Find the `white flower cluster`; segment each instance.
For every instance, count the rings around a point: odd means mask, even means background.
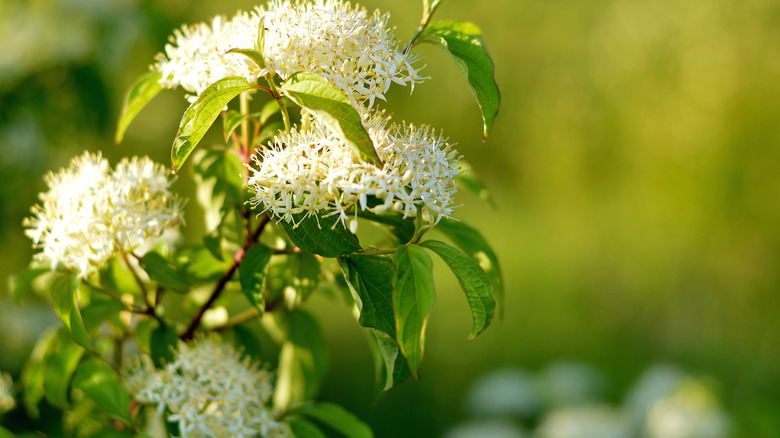
[[[115,255],[124,254],[163,238],[163,234],[175,234],[182,221],[182,199],[169,191],[171,180],[165,167],[155,163],[147,157],[123,159],[112,172],[107,161],[99,153],[95,155],[86,152],[72,160],[69,168],[48,175],[44,178],[50,190],[39,195],[42,204],[32,207],[33,217],[25,219],[26,233],[41,251],[34,257],[51,263],[53,270],[59,262],[85,277]]]
[[[240,354],[229,345],[220,342],[213,337],[196,339],[190,346],[180,341],[178,352],[174,361],[164,365],[163,369],[156,369],[148,356],[142,356],[139,364],[131,369],[126,377],[126,385],[136,401],[143,403],[156,404],[161,415],[167,409],[171,414],[167,416],[168,421],[178,423],[182,438],[195,437],[252,437],[256,436],[282,438],[290,436],[288,428],[284,424],[273,421],[266,405],[272,395],[273,389],[271,373],[250,362],[249,358],[241,359]]]
[[[13,382],[11,377],[8,373],[0,372],[0,414],[7,412],[14,408],[15,404],[15,400],[13,396]]]
[[[255,159],[257,167],[249,181],[250,189],[256,194],[251,201],[253,206],[262,208],[282,220],[295,223],[294,215],[304,214],[338,215],[343,225],[356,234],[358,209],[379,214],[389,210],[403,213],[404,218],[422,215],[422,219],[430,223],[436,223],[443,217],[449,217],[453,211],[452,196],[455,191],[454,178],[457,174],[457,152],[440,136],[436,136],[429,127],[418,128],[411,125],[400,126],[391,124],[378,113],[364,123],[383,164],[381,168],[361,161],[342,141],[315,120],[308,131],[293,131],[275,139],[275,146],[264,149]],[[369,196],[378,199],[379,203],[369,201]],[[348,219],[351,212],[356,218]]]
[[[200,23],[175,31],[163,54],[158,55],[157,63],[153,68],[162,74],[162,85],[169,88],[181,86],[190,93],[199,94],[209,85],[224,77],[239,76],[253,82],[258,78],[272,72],[285,79],[297,72],[312,72],[321,74],[346,93],[354,103],[366,102],[370,108],[376,99],[383,99],[392,82],[412,86],[423,79],[413,65],[419,57],[405,53],[387,25],[388,17],[377,12],[369,16],[365,9],[353,6],[342,0],[317,0],[312,3],[305,1],[273,0],[267,8],[259,7],[251,13],[239,13],[230,20],[217,16],[209,23]],[[263,53],[267,64],[262,69],[240,53],[227,53],[232,49],[254,49],[261,21],[265,29]]]

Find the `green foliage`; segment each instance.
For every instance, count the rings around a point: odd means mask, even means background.
[[[377,384],[380,389],[384,391],[388,390],[407,379],[411,374],[407,361],[401,352],[397,341],[382,331],[373,329],[369,329],[370,336],[368,340],[375,358],[375,371]]]
[[[192,246],[183,248],[174,254],[173,261],[177,271],[189,284],[198,285],[208,284],[218,280],[224,273],[229,268],[229,264],[224,261],[217,259],[209,249],[203,246]]]
[[[341,407],[332,403],[307,403],[296,407],[293,412],[310,418],[338,432],[345,437],[350,438],[373,438],[373,434],[369,427],[352,414],[345,410]]]
[[[33,281],[41,275],[51,270],[40,268],[30,268],[16,275],[10,276],[8,280],[10,290],[14,300],[17,305],[21,306],[23,297],[31,288]]]
[[[24,366],[21,377],[22,388],[21,391],[23,397],[25,409],[30,417],[35,418],[39,417],[39,410],[38,405],[44,396],[44,378],[45,362],[57,344],[58,336],[64,329],[56,329],[52,328],[44,332],[37,340],[33,349]]]
[[[81,282],[75,274],[58,276],[52,284],[51,289],[52,298],[55,311],[74,340],[83,347],[90,350],[94,350],[81,316],[78,300],[78,289]]]
[[[146,104],[154,98],[163,88],[160,84],[161,76],[160,72],[149,72],[137,80],[126,95],[118,126],[115,137],[116,143],[120,143],[123,139],[125,131],[133,120]]]
[[[229,110],[223,113],[223,131],[224,139],[226,143],[230,141],[230,136],[243,122],[248,120],[250,116],[249,114],[243,114],[238,111],[233,110]],[[197,166],[200,160],[195,160]]]
[[[68,390],[70,386],[70,382],[80,360],[85,352],[84,348],[74,342],[69,335],[61,330],[58,334],[55,341],[56,343],[51,354],[46,357],[43,372],[43,388],[46,399],[54,405],[64,409],[68,407]]]
[[[178,344],[178,335],[175,327],[167,325],[159,322],[158,325],[151,333],[149,346],[150,350],[150,354],[154,364],[161,369],[166,363],[170,363],[174,361],[174,357]]]
[[[243,292],[252,305],[262,314],[265,310],[265,303],[263,295],[265,272],[271,257],[271,252],[270,248],[262,244],[256,244],[248,249],[241,264],[239,275],[241,287]]]
[[[337,88],[320,75],[302,72],[293,74],[282,84],[281,89],[291,100],[314,115],[350,147],[362,160],[381,167],[382,163],[377,154],[372,141],[362,124],[360,116],[344,92]]]
[[[290,430],[295,438],[326,438],[326,435],[321,432],[316,426],[305,420],[300,418],[294,418],[289,421]]]
[[[449,21],[442,21],[428,25],[419,41],[432,43],[444,50],[455,63],[459,70],[469,82],[472,91],[481,109],[483,121],[483,138],[487,138],[498,112],[500,101],[499,90],[494,78],[494,65],[484,46],[481,30],[472,23]]]
[[[389,257],[378,255],[355,255],[353,256],[341,256],[338,260],[352,292],[359,312],[359,323],[364,327],[374,328],[382,331],[394,338],[396,333],[393,309],[393,280],[395,273],[395,267]]]
[[[367,211],[363,211],[359,213],[360,217],[385,226],[392,236],[397,240],[399,244],[406,244],[414,237],[415,231],[415,222],[414,218],[404,218],[402,214],[393,212],[385,212],[381,214],[377,214]]]
[[[495,305],[492,286],[487,276],[478,264],[461,252],[445,243],[433,240],[429,240],[419,244],[437,253],[445,262],[456,276],[468,300],[472,313],[474,326],[469,339],[473,339],[488,327],[493,317]]]
[[[140,265],[147,273],[151,279],[159,284],[168,288],[178,293],[186,293],[191,287],[184,279],[174,266],[166,260],[163,256],[156,252],[152,251],[145,254],[140,261]]]
[[[73,383],[74,388],[80,389],[104,412],[127,425],[131,425],[130,412],[130,402],[129,395],[122,383],[118,374],[110,366],[96,358],[91,358],[81,363],[77,368]]]
[[[182,118],[178,132],[173,144],[171,154],[173,171],[177,172],[190,154],[198,144],[228,103],[243,92],[256,89],[257,85],[249,83],[245,79],[238,77],[229,77],[220,80],[206,88],[197,99],[187,110]]]
[[[311,398],[318,388],[327,368],[327,350],[322,331],[314,318],[307,312],[297,309],[280,317],[281,329],[285,335],[285,340],[282,345],[279,362],[279,367],[274,397],[274,405],[285,410],[303,401]]]
[[[431,259],[421,247],[414,245],[400,246],[396,251],[395,257],[396,267],[394,282],[393,306],[396,317],[396,327],[398,344],[408,364],[413,377],[419,379],[420,368],[423,355],[426,323],[428,315],[432,308],[435,300]]]
[[[344,228],[337,216],[323,217],[314,213],[307,217],[303,214],[293,215],[295,225],[285,221],[280,222],[292,242],[303,251],[327,257],[333,257],[358,251],[361,247],[356,236]]]

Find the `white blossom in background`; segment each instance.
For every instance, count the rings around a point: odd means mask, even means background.
[[[421,215],[424,221],[435,224],[442,218],[451,216],[453,209],[453,197],[456,191],[454,180],[459,171],[457,167],[458,154],[440,135],[436,135],[430,128],[391,124],[380,114],[375,114],[364,123],[383,164],[381,168],[358,159],[348,146],[315,120],[311,121],[311,129],[302,132],[296,130],[275,139],[275,145],[263,149],[255,158],[256,166],[248,183],[254,195],[251,201],[252,206],[263,211],[267,211],[280,220],[295,223],[294,215],[303,214],[338,215],[342,224],[356,234],[358,210],[380,214],[386,211],[397,211],[406,218]],[[373,206],[369,204],[369,196],[378,199],[380,203]]]
[[[179,86],[197,96],[209,85],[225,77],[239,76],[253,82],[270,72],[284,80],[296,72],[312,72],[320,74],[345,92],[354,104],[366,103],[370,108],[376,99],[385,100],[384,96],[392,83],[412,86],[423,79],[415,65],[419,55],[402,53],[404,48],[388,26],[388,15],[381,15],[377,10],[370,16],[365,9],[341,0],[291,1],[273,0],[266,8],[260,7],[250,13],[239,13],[230,20],[218,15],[211,22],[185,26],[175,31],[163,53],[159,54],[153,69],[162,74],[161,84],[169,89]],[[266,63],[265,68],[261,68],[242,54],[228,53],[231,49],[254,49],[261,19],[265,30],[263,53]]]
[[[155,367],[148,356],[142,356],[141,361],[129,370],[125,380],[126,386],[137,402],[156,405],[161,416],[166,409],[170,412],[166,420],[178,424],[181,438],[210,437],[267,437],[282,438],[291,436],[285,424],[274,421],[266,406],[273,393],[272,374],[249,361],[248,357],[242,360],[239,351],[213,337],[195,339],[190,345],[180,342],[174,361],[159,369]]]
[[[574,407],[570,407],[554,410],[547,414],[535,432],[534,438],[631,438],[635,436],[631,430],[630,423],[618,410],[602,405],[585,405]]]
[[[44,178],[50,190],[39,195],[41,203],[32,208],[33,216],[24,220],[26,233],[41,251],[35,255],[36,259],[50,263],[54,270],[59,263],[85,277],[114,256],[130,252],[176,234],[182,222],[182,200],[168,189],[173,181],[165,167],[152,161],[148,157],[123,159],[113,171],[100,154],[85,153],[72,159],[69,167],[56,173],[50,173]]]
[[[12,379],[10,375],[4,372],[0,372],[0,415],[13,409],[15,405],[15,400],[13,396],[13,383]]]

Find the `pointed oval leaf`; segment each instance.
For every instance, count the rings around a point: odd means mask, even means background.
[[[374,329],[369,329],[370,335],[369,342],[375,355],[376,365],[376,375],[378,386],[383,391],[388,390],[406,380],[411,374],[406,360],[400,352],[399,346],[395,340],[382,331]]]
[[[419,379],[420,366],[423,357],[425,330],[428,315],[432,309],[435,299],[431,260],[427,253],[418,245],[400,246],[395,253],[396,269],[394,283],[393,305],[395,313],[397,338],[400,349],[407,361],[413,377]]]
[[[129,125],[145,105],[163,89],[160,83],[162,76],[160,72],[149,72],[136,81],[127,93],[119,120],[117,131],[115,137],[116,143],[121,143],[125,132]]]
[[[81,390],[101,409],[109,415],[127,425],[131,425],[130,410],[130,400],[128,392],[122,384],[119,375],[106,363],[96,358],[92,358],[81,363],[76,370],[73,386]]]
[[[294,412],[310,418],[338,432],[342,435],[348,438],[373,438],[373,433],[367,424],[358,419],[355,415],[349,412],[340,406],[332,403],[321,402],[319,403],[310,403],[299,406],[294,409]]]
[[[488,276],[493,286],[494,296],[499,315],[501,315],[504,301],[504,288],[502,275],[497,256],[479,231],[462,222],[449,219],[443,219],[437,225],[435,229],[441,232],[445,235],[461,250],[477,263],[485,272]]]
[[[326,257],[333,257],[358,251],[361,247],[356,236],[347,230],[339,221],[338,216],[323,217],[315,214],[310,215],[304,219],[304,214],[294,215],[295,226],[291,222],[281,221],[282,225],[293,243],[304,251]]]
[[[151,251],[144,255],[140,262],[141,267],[145,270],[151,279],[161,285],[169,288],[178,293],[185,293],[189,291],[190,286],[179,273],[176,268],[157,252]]]
[[[235,48],[228,51],[227,53],[233,53],[240,54],[246,57],[252,61],[261,68],[265,68],[265,61],[263,55],[259,52],[255,50],[247,49],[237,49]]]
[[[229,142],[231,134],[249,117],[249,114],[243,114],[237,111],[233,110],[229,110],[224,113],[223,128],[224,139],[226,143]]]
[[[429,240],[419,244],[438,254],[452,270],[466,295],[473,316],[473,330],[468,339],[473,339],[489,326],[494,314],[495,304],[492,285],[486,274],[476,262],[458,250],[443,242],[433,240]]]
[[[207,284],[217,281],[229,268],[229,264],[216,258],[210,250],[204,246],[192,246],[183,248],[173,256],[173,262],[177,270],[185,280],[193,284]]]
[[[30,268],[18,274],[10,276],[8,281],[9,285],[9,289],[12,293],[14,301],[18,306],[22,307],[22,297],[30,290],[34,280],[41,275],[47,272],[52,272],[48,269],[42,268]]]
[[[256,244],[249,248],[243,258],[239,270],[239,278],[242,290],[246,297],[261,314],[265,311],[265,304],[263,294],[263,288],[265,276],[265,272],[271,257],[272,253],[271,249],[265,245],[261,244]]]
[[[348,97],[340,90],[323,77],[314,73],[300,72],[294,74],[281,84],[281,88],[285,95],[298,105],[306,109],[324,124],[351,148],[356,155],[366,162],[381,167],[382,163],[366,130],[362,124],[360,115],[352,105]]]
[[[43,333],[37,340],[24,366],[21,376],[22,391],[25,409],[31,418],[38,418],[39,412],[38,405],[44,396],[44,378],[45,362],[56,346],[57,336],[61,329],[54,328],[50,328]]]
[[[52,284],[51,291],[55,311],[67,329],[74,341],[89,350],[94,351],[81,316],[78,304],[78,288],[80,284],[80,279],[74,274],[57,277]]]
[[[494,78],[494,65],[484,46],[480,30],[475,24],[452,21],[441,21],[429,25],[421,37],[419,42],[427,42],[436,45],[447,53],[467,80],[481,110],[483,121],[483,138],[486,139],[496,117],[498,113],[500,102],[500,94]]]
[[[171,154],[173,171],[176,172],[180,169],[187,158],[197,145],[229,102],[243,92],[258,88],[256,84],[252,84],[242,77],[227,77],[216,82],[205,89],[198,98],[186,111],[183,117],[176,137],[173,144]]]
[[[280,409],[285,410],[305,400],[309,399],[314,395],[327,371],[327,348],[322,331],[315,319],[309,314],[297,308],[288,314],[283,329],[286,333],[286,341],[283,343],[279,361],[277,381],[274,396],[274,406]]]
[[[47,358],[44,368],[43,387],[46,398],[53,404],[61,408],[66,408],[68,404],[68,390],[70,386],[71,378],[81,358],[86,350],[74,342],[68,334],[61,329],[57,336],[56,345],[52,354]]]
[[[360,313],[359,322],[363,327],[370,327],[383,331],[394,339],[396,335],[392,296],[393,296],[393,279],[395,275],[395,267],[389,257],[378,255],[345,255],[338,259],[346,280],[351,289]]]
[[[156,367],[161,368],[166,364],[174,362],[175,357],[175,352],[178,346],[178,335],[175,327],[163,324],[159,324],[151,333],[150,340],[150,354]]]
[[[292,433],[293,437],[298,438],[326,438],[326,436],[315,426],[309,422],[300,418],[294,418],[289,421],[289,428]]]

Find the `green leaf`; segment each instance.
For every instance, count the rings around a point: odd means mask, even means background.
[[[381,167],[382,163],[366,130],[362,124],[360,115],[352,105],[348,97],[339,89],[333,85],[325,78],[314,73],[299,72],[294,74],[281,84],[281,89],[293,102],[309,111],[320,121],[324,124],[352,149],[354,153],[366,162]]]
[[[378,215],[368,211],[363,211],[358,213],[360,217],[384,225],[386,225],[391,234],[395,237],[399,244],[406,244],[413,238],[415,231],[415,222],[414,218],[403,218],[403,215],[395,212],[385,212]]]
[[[304,214],[292,215],[297,225],[293,226],[290,222],[282,221],[280,222],[294,244],[304,251],[326,257],[333,257],[354,252],[361,249],[359,242],[356,236],[344,228],[336,215],[325,217],[313,214],[303,219]]]
[[[141,290],[132,273],[124,262],[118,257],[113,257],[100,269],[99,276],[101,284],[114,291],[122,291],[122,293],[131,293],[135,295],[141,295]]]
[[[0,427],[0,438],[16,438],[16,436],[10,431],[1,426]]]
[[[41,275],[50,271],[49,269],[39,268],[30,268],[16,275],[10,276],[8,282],[10,291],[11,291],[14,301],[17,305],[22,306],[22,298],[31,288],[33,281]]]
[[[385,391],[402,382],[408,378],[411,374],[405,358],[400,352],[399,346],[395,340],[382,331],[374,329],[369,329],[370,334],[369,343],[375,356],[377,382],[381,390]]]
[[[230,139],[231,134],[240,126],[242,122],[246,120],[250,116],[247,114],[243,114],[237,111],[233,110],[229,110],[224,113],[223,122],[223,129],[224,139],[227,144]]]
[[[152,331],[150,341],[150,351],[153,362],[157,368],[161,368],[166,364],[174,361],[174,354],[178,345],[178,335],[175,327],[164,325],[161,322],[159,326]]]
[[[311,418],[327,426],[348,438],[373,438],[373,434],[369,426],[360,420],[353,414],[338,405],[331,403],[322,402],[314,404],[312,403],[302,405],[295,408],[294,412]]]
[[[406,359],[413,377],[419,380],[419,373],[424,349],[425,329],[427,321],[427,317],[433,306],[435,299],[431,259],[421,247],[413,245],[399,247],[395,253],[396,269],[394,283],[393,305],[395,313],[397,338],[400,349]]]
[[[116,328],[121,328],[122,324],[119,318],[119,313],[125,309],[125,305],[118,301],[111,299],[99,301],[93,298],[92,302],[81,311],[82,316],[86,329],[88,333],[94,333],[100,326],[104,322],[109,321],[114,324]]]
[[[129,125],[145,105],[163,89],[160,83],[162,77],[160,72],[149,72],[137,80],[133,85],[126,96],[122,111],[119,120],[117,131],[115,137],[116,143],[121,143],[125,132]]]
[[[289,270],[289,285],[292,288],[285,288],[285,302],[290,309],[301,305],[311,294],[316,288],[318,284],[320,271],[320,262],[314,255],[304,252],[289,254],[287,263]]]
[[[257,86],[240,77],[226,77],[212,84],[203,91],[198,98],[186,111],[182,119],[176,138],[173,143],[171,155],[173,171],[176,172],[180,169],[187,158],[197,145],[229,102],[243,92],[257,88]]]
[[[289,313],[285,322],[286,339],[282,346],[279,362],[277,381],[274,396],[274,406],[280,409],[285,410],[303,401],[311,398],[317,390],[327,370],[327,350],[324,336],[321,329],[313,317],[299,308]]]
[[[370,327],[383,331],[394,339],[396,335],[392,296],[393,296],[393,281],[395,274],[395,268],[392,262],[388,257],[379,255],[342,255],[338,260],[360,313],[359,322],[363,327]]]
[[[96,358],[93,358],[83,362],[79,365],[74,378],[73,386],[81,390],[103,411],[127,425],[131,425],[130,410],[130,400],[128,392],[123,385],[118,374],[106,363]]]
[[[494,78],[494,65],[484,46],[480,29],[472,23],[449,21],[442,21],[428,25],[420,39],[421,42],[428,42],[434,44],[446,52],[454,62],[462,74],[469,82],[471,89],[480,107],[483,120],[483,138],[487,138],[489,132],[498,113],[500,102],[500,94]]]
[[[225,262],[217,259],[208,248],[201,246],[192,246],[181,249],[173,257],[173,262],[179,274],[188,282],[196,285],[207,284],[218,280],[230,266]]]
[[[255,50],[247,49],[235,49],[235,48],[228,51],[227,53],[233,53],[240,54],[246,57],[252,61],[261,68],[265,68],[265,61],[263,55],[259,52]]]
[[[258,26],[258,33],[255,46],[255,50],[262,56],[264,51],[266,30],[264,22],[265,16],[260,18]],[[265,68],[265,62],[263,59],[263,64],[257,64]]]
[[[445,262],[456,276],[466,296],[471,309],[473,320],[473,329],[469,339],[473,339],[489,326],[494,314],[495,304],[492,285],[488,277],[479,265],[466,255],[446,243],[434,240],[429,240],[420,244],[437,253]]]
[[[257,113],[253,113],[252,116],[257,119],[257,121],[263,125],[273,116],[277,114],[280,114],[281,110],[279,103],[275,100],[270,101],[265,103],[261,110]]]
[[[441,232],[445,235],[460,249],[476,262],[485,272],[488,276],[493,286],[494,296],[496,303],[496,307],[500,316],[503,309],[504,295],[503,279],[497,257],[483,236],[475,229],[462,222],[449,219],[443,219],[437,225],[435,229]]]
[[[166,260],[163,256],[156,252],[152,251],[145,254],[140,261],[140,265],[147,273],[151,279],[160,285],[167,287],[178,293],[185,293],[189,291],[190,286],[179,273],[173,265]]]
[[[52,328],[44,332],[38,338],[23,368],[21,378],[22,391],[25,409],[30,417],[38,419],[39,413],[38,405],[44,396],[44,379],[45,361],[52,352],[56,345],[58,329]]]
[[[298,438],[326,438],[326,435],[309,422],[305,420],[298,418],[293,418],[288,423],[293,436],[293,437]]]
[[[81,316],[78,304],[78,288],[81,282],[76,275],[64,275],[56,278],[52,284],[51,291],[55,311],[67,329],[74,340],[88,350],[94,351],[94,347],[91,343]]]
[[[265,245],[261,244],[256,244],[249,248],[244,256],[239,269],[239,278],[242,290],[245,295],[252,305],[262,314],[265,310],[265,304],[263,294],[263,288],[266,269],[270,260],[272,253],[271,249]]]
[[[58,334],[54,351],[45,362],[43,385],[46,398],[54,405],[64,409],[68,404],[68,390],[71,378],[77,366],[85,351],[68,336],[61,330]]]

